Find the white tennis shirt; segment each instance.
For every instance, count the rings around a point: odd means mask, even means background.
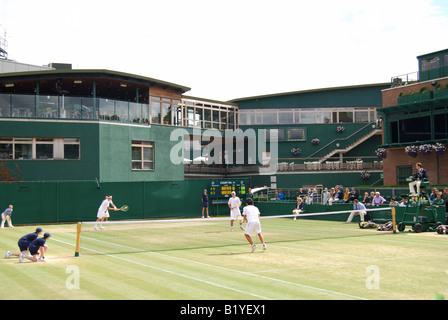
[[[243,216],[244,214],[247,218],[248,222],[258,222],[260,213],[259,209],[253,205],[248,205],[243,208]]]

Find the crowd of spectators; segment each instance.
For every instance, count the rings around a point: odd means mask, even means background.
[[[316,204],[332,205],[338,203],[352,203],[356,199],[366,206],[376,206],[380,205],[401,206],[411,205],[417,202],[417,199],[412,196],[407,195],[396,197],[383,196],[379,191],[364,192],[362,196],[355,188],[346,188],[338,185],[330,188],[324,187],[321,191],[316,188],[308,188],[306,191],[300,187],[293,198],[291,194],[289,197],[285,196],[282,189],[275,190],[273,200],[296,200],[300,197],[302,202],[307,205]],[[440,205],[446,205],[448,198],[448,187],[446,187],[441,191],[434,187],[428,195],[423,187],[421,191],[421,204]]]

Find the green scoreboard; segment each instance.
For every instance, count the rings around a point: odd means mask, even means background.
[[[246,180],[216,180],[210,182],[209,191],[209,195],[211,199],[230,198],[233,191],[235,191],[237,196],[241,198],[246,198]]]

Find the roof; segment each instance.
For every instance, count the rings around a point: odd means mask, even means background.
[[[130,81],[137,82],[148,85],[158,85],[174,89],[183,93],[191,90],[191,88],[177,84],[156,79],[133,74],[103,69],[61,69],[57,70],[45,70],[22,72],[4,73],[0,73],[0,81],[12,81],[32,79],[43,79],[47,78],[75,76],[82,77],[94,77],[107,78]]]
[[[361,85],[343,86],[335,87],[323,88],[303,90],[301,91],[296,91],[280,93],[271,94],[255,96],[239,98],[235,99],[229,100],[229,102],[234,103],[241,101],[267,98],[301,94],[321,92],[352,89],[365,88],[377,86],[381,87],[386,86],[390,86],[390,82],[385,83],[365,84]]]

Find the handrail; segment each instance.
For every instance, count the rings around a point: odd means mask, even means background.
[[[372,125],[373,124],[375,124],[375,126],[374,130],[378,129],[377,128],[376,124],[373,122],[369,122],[364,126],[359,129],[347,137],[343,138],[337,138],[333,140],[327,144],[310,155],[303,160],[307,160],[309,159],[329,146],[338,141],[346,141],[351,138],[355,135],[359,133],[359,132]]]

